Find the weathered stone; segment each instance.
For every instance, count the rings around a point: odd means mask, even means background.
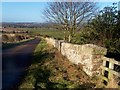
[[[105,54],[106,56],[107,50],[108,49],[101,47],[100,47],[96,45],[90,44],[80,45],[68,43],[66,43],[62,40],[63,41],[53,39],[51,38],[45,38],[47,42],[55,47],[60,51],[62,55],[68,58],[70,62],[72,62],[74,64],[79,65],[79,63],[82,67],[83,71],[87,72],[85,73],[92,77],[99,76],[102,74],[103,74],[102,71],[102,67],[106,65],[106,61],[109,61],[113,63],[118,64],[120,64],[114,61],[114,63],[113,60],[104,56]],[[110,64],[110,69],[113,69],[113,64]]]
[[[93,49],[93,54],[102,55],[106,55],[107,51],[107,49],[96,45],[91,44],[87,44],[85,45]]]

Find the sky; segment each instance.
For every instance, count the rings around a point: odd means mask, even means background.
[[[47,2],[2,2],[2,22],[42,22],[40,23],[45,22],[45,18],[43,16],[43,12],[44,10],[47,6]],[[101,10],[104,6],[111,6],[113,2],[99,2],[98,6]]]
[[[2,21],[5,22],[43,22],[45,21],[43,17],[43,14],[42,14],[44,10],[47,5],[47,3],[43,2],[5,2],[3,3],[2,4]]]

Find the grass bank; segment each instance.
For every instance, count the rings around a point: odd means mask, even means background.
[[[18,42],[14,43],[2,43],[2,49],[7,49],[20,45],[30,41],[34,39],[35,38],[31,38],[31,39],[22,40]]]
[[[93,82],[90,80],[89,76],[86,75],[82,70],[82,69],[81,65],[75,65],[70,62],[57,51],[58,50],[46,44],[47,43],[43,40],[41,40],[41,41],[36,48],[34,52],[34,56],[33,61],[31,65],[28,69],[28,71],[23,81],[19,87],[19,89],[24,88],[29,88],[38,90],[40,89],[44,89],[61,88],[93,88],[95,86]]]

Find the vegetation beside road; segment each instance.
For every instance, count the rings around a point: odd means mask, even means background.
[[[81,65],[75,65],[70,62],[57,51],[58,50],[49,45],[48,46],[44,40],[41,40],[40,44],[37,46],[35,50],[34,55],[33,61],[31,65],[28,69],[27,75],[25,77],[23,81],[19,87],[19,89],[26,88],[39,89],[43,89],[62,88],[91,88],[95,87],[94,81],[90,80],[89,76],[86,75],[82,70],[82,69]]]
[[[73,43],[82,44],[90,43],[95,44],[99,46],[103,46],[103,47],[107,48],[109,54],[110,53],[115,54],[119,54],[119,59],[120,57],[120,11],[118,11],[115,3],[113,3],[113,6],[104,7],[103,10],[101,10],[95,18],[91,20],[92,21],[88,23],[90,24],[88,24],[82,29],[80,33],[76,33],[73,37],[71,42]]]
[[[30,41],[34,39],[35,38],[30,38],[32,39],[28,39],[17,42],[11,43],[2,43],[2,49],[7,49],[20,45]]]

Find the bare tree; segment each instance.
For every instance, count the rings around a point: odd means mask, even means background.
[[[50,2],[49,1],[48,6],[45,10],[44,14],[48,21],[49,20],[51,22],[56,23],[63,27],[63,28],[65,31],[65,35],[64,39],[69,41],[70,43],[71,39],[71,38],[74,34],[77,29],[78,29],[79,25],[88,20],[91,16],[92,15],[94,14],[96,10],[95,5],[96,7],[96,3],[90,2]]]

